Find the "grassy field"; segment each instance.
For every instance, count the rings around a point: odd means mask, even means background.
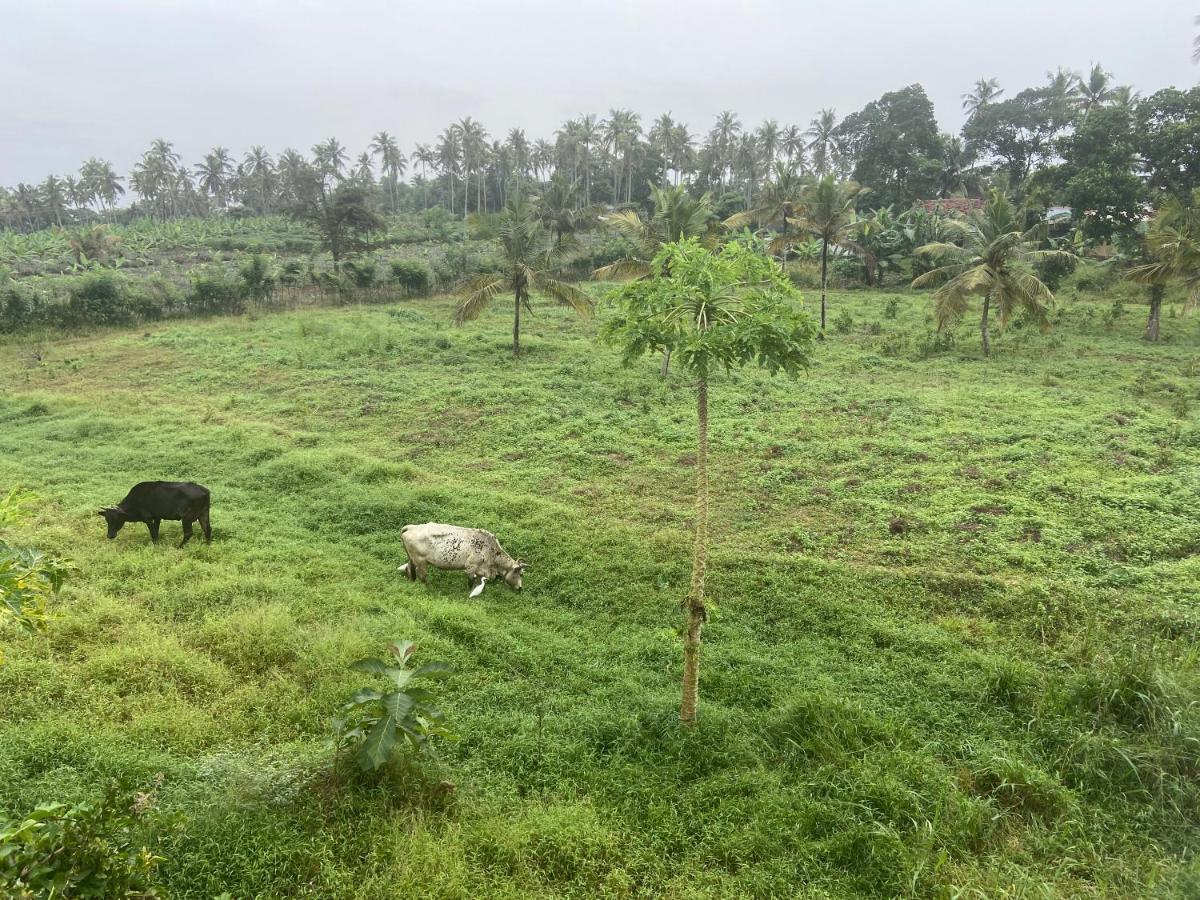
[[[449,298],[151,326],[143,330],[0,344],[0,491],[18,483],[43,498],[12,538],[71,555],[79,564],[44,635],[8,639],[0,683],[0,814],[19,816],[39,801],[85,798],[110,774],[148,784],[161,771],[162,876],[170,897],[490,897],[1193,896],[1200,884],[1200,600],[1200,431],[1196,423],[1200,320],[1167,315],[1162,346],[1140,343],[1141,307],[1115,314],[1104,299],[1064,301],[1052,334],[1012,329],[984,361],[969,323],[951,348],[934,345],[924,296],[896,295],[854,293],[831,298],[854,324],[820,343],[811,375],[792,382],[747,371],[712,385],[714,614],[705,635],[699,727],[678,730],[679,610],[688,575],[694,424],[690,384],[647,361],[628,370],[594,340],[595,325],[543,306],[528,322],[521,361],[509,357],[507,303],[462,330],[451,326]],[[404,637],[457,670],[439,689],[461,739],[374,782],[330,776],[329,718],[366,678],[346,666]],[[399,528],[426,519],[484,526],[531,565],[522,595],[497,585],[470,601],[461,575],[437,573],[428,588],[401,580]],[[179,549],[175,522],[157,547],[136,524],[108,543],[94,509],[150,478],[194,479],[212,489],[215,541]]]

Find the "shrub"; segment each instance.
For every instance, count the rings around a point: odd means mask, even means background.
[[[417,648],[412,642],[393,642],[389,647],[394,663],[372,658],[359,659],[350,666],[356,671],[382,676],[389,681],[391,690],[385,693],[370,687],[359,690],[343,707],[344,716],[334,720],[335,744],[339,750],[357,746],[355,760],[363,771],[377,771],[389,759],[399,738],[413,750],[421,750],[432,736],[451,736],[441,712],[431,704],[432,695],[426,688],[410,685],[413,681],[446,677],[451,671],[445,662],[431,661],[411,669],[407,663]]]
[[[361,290],[370,289],[376,285],[377,269],[375,261],[371,259],[361,259],[359,260],[347,260],[343,262],[342,267],[344,273],[354,287]]]
[[[279,283],[291,286],[298,284],[302,279],[304,272],[304,265],[302,261],[294,259],[285,261],[280,268],[277,278]]]
[[[31,323],[36,311],[36,301],[30,294],[14,283],[0,283],[0,333],[14,333],[28,327]]]
[[[269,299],[274,292],[275,284],[275,277],[270,269],[270,264],[264,256],[256,253],[249,258],[242,266],[239,272],[243,292],[250,300],[261,303]]]
[[[390,267],[392,280],[409,296],[422,296],[428,294],[432,288],[433,274],[428,264],[421,260],[407,259],[392,260]]]
[[[1107,263],[1088,262],[1078,266],[1074,276],[1074,283],[1077,290],[1083,292],[1102,292],[1113,286],[1120,275],[1113,266]]]
[[[223,271],[197,273],[192,276],[191,288],[186,299],[188,307],[192,312],[201,315],[212,315],[240,313],[244,311],[244,295],[241,285],[229,279]]]
[[[937,354],[951,350],[955,343],[953,331],[947,330],[936,331],[928,327],[915,341],[915,345],[920,358],[925,359]]]
[[[898,314],[899,304],[898,297],[892,296],[887,301],[885,305],[884,314],[885,318],[892,320],[896,319]]]
[[[833,325],[836,332],[840,334],[847,334],[852,330],[853,324],[853,319],[851,315],[848,311],[843,309],[834,318]]]
[[[1051,257],[1040,261],[1035,264],[1035,270],[1038,278],[1052,291],[1058,291],[1064,279],[1074,272],[1078,263],[1078,259],[1072,256],[1067,258]]]
[[[861,284],[863,280],[863,265],[857,257],[851,256],[839,256],[830,261],[829,267],[833,280],[843,284]]]
[[[154,801],[153,792],[134,794],[116,782],[110,785],[99,802],[74,804],[50,803],[37,806],[25,820],[0,824],[0,882],[13,892],[4,895],[19,898],[52,897],[128,897],[151,898],[161,896],[155,885],[154,870],[163,859],[151,853],[143,839],[148,831],[142,820]]]
[[[68,314],[72,324],[77,326],[94,325],[121,325],[133,323],[136,317],[125,280],[111,272],[95,272],[79,278],[69,288]]]

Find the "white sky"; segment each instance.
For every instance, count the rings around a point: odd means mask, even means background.
[[[488,3],[456,0],[0,0],[0,185],[74,172],[87,155],[106,157],[124,174],[154,137],[167,137],[190,163],[218,143],[240,154],[254,142],[276,153],[288,145],[304,150],[334,134],[357,154],[380,128],[393,132],[408,153],[416,142],[430,142],[450,122],[470,114],[500,138],[514,125],[547,138],[565,118],[618,106],[636,110],[646,123],[664,110],[702,134],[720,109],[734,109],[747,126],[768,118],[805,125],[819,107],[833,106],[844,116],[885,92],[919,81],[929,92],[944,130],[961,125],[960,97],[979,76],[997,76],[1010,96],[1058,66],[1084,70],[1095,60],[1145,94],[1166,86],[1190,87],[1200,78],[1190,55],[1200,1],[1172,0],[838,0],[818,3],[801,0],[537,0]]]

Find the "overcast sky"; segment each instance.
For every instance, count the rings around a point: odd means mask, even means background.
[[[429,142],[452,120],[473,115],[496,137],[522,126],[529,137],[549,136],[566,117],[623,106],[638,111],[645,123],[664,110],[703,133],[719,110],[732,109],[752,127],[765,118],[804,125],[824,105],[846,115],[885,92],[919,81],[930,94],[943,129],[957,130],[961,123],[960,95],[980,76],[996,76],[1011,95],[1059,65],[1082,70],[1095,60],[1141,92],[1196,84],[1200,70],[1190,59],[1199,1],[1174,0],[845,0],[818,3],[799,0],[565,0],[493,3],[427,0],[0,0],[0,185],[40,181],[47,173],[70,174],[90,154],[112,160],[124,174],[154,137],[171,139],[189,163],[217,143],[241,153],[252,143],[302,149],[335,135],[357,155],[378,129],[391,130],[409,153],[416,142]]]

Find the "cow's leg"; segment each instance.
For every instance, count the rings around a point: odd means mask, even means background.
[[[487,578],[481,578],[477,587],[469,593],[469,597],[474,598],[482,594],[487,582]]]
[[[415,564],[415,572],[416,578],[420,580],[423,584],[428,584],[427,576],[428,566],[427,562],[422,562]]]
[[[180,545],[181,548],[193,537],[192,524],[192,519],[182,519],[183,539]]]
[[[151,519],[146,522],[151,538],[152,542],[157,542],[159,537],[159,529],[161,521],[160,519]]]
[[[206,543],[211,543],[211,528],[209,516],[209,512],[206,510],[200,514],[199,519]]]

